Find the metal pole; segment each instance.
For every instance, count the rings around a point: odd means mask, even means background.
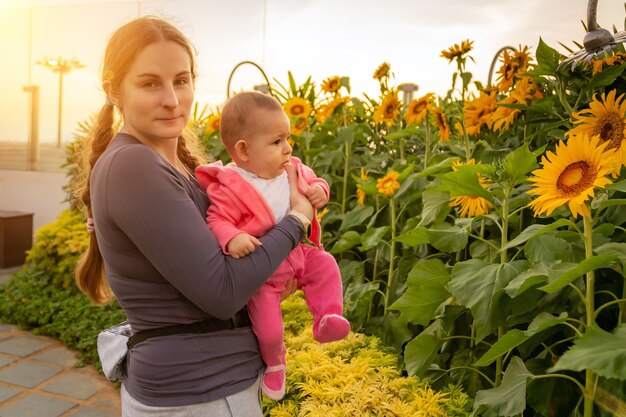
[[[60,147],[62,139],[61,138],[62,114],[62,102],[63,80],[63,69],[59,69],[59,88],[58,111],[58,118],[57,141],[57,147]]]
[[[40,157],[39,134],[39,86],[35,85],[30,85],[23,87],[23,91],[30,92],[30,98],[29,139],[28,154],[28,169],[32,170],[36,170]]]
[[[233,68],[233,69],[230,74],[227,83],[227,98],[230,98],[230,85],[233,77],[237,69],[241,66],[245,64],[249,64],[255,67],[260,71],[264,78],[268,87],[270,84],[269,79],[264,71],[261,66],[260,66],[254,62],[250,61],[243,61],[239,63]],[[270,88],[270,90],[269,91],[270,95],[274,96]]]
[[[492,77],[495,66],[501,53],[508,49],[515,52],[515,48],[511,46],[504,46],[497,51],[491,63],[489,70],[488,77],[487,86],[490,87],[492,82]]]
[[[589,0],[587,8],[587,32],[590,32],[598,28],[597,21],[597,8],[598,0]]]

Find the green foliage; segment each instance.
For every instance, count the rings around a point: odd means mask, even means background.
[[[0,321],[15,324],[22,328],[33,329],[35,334],[47,335],[60,340],[69,347],[80,352],[80,363],[93,363],[98,369],[100,365],[97,353],[96,342],[98,333],[102,330],[125,320],[125,315],[115,303],[102,307],[97,307],[91,304],[87,297],[73,288],[62,288],[57,285],[52,285],[45,271],[37,269],[36,265],[32,264],[27,268],[13,276],[8,282],[0,286]]]
[[[88,234],[83,214],[76,210],[66,210],[61,212],[55,221],[39,228],[36,233],[34,245],[27,255],[26,263],[35,270],[41,273],[48,284],[60,288],[76,293],[78,290],[74,283],[74,272],[78,259],[87,248]]]

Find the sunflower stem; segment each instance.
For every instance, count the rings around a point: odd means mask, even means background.
[[[346,210],[347,201],[348,183],[349,174],[350,170],[351,148],[351,143],[348,141],[346,141],[344,149],[344,169],[343,176],[342,193],[342,197],[341,210],[342,214],[345,214]]]
[[[573,110],[567,99],[567,95],[565,89],[565,87],[561,81],[559,79],[557,86],[557,94],[561,103],[565,109],[568,113],[569,116],[571,117],[573,113]]]
[[[618,326],[625,322],[626,322],[626,305],[624,304],[620,304],[619,311],[618,322]],[[623,280],[623,285],[622,298],[626,298],[626,275],[622,274]]]
[[[504,264],[508,262],[508,255],[506,250],[504,249],[508,243],[508,234],[509,212],[509,200],[511,191],[511,187],[507,184],[504,190],[505,191],[502,202],[502,221],[501,234],[500,257],[500,263]],[[500,355],[496,361],[496,371],[495,376],[496,386],[500,386],[502,375],[504,358]],[[505,327],[501,325],[498,328],[498,341],[505,335],[506,331]]]
[[[595,323],[594,293],[595,270],[592,270],[586,273],[586,326],[588,330]],[[584,411],[583,417],[593,417],[593,404],[596,378],[594,372],[586,368],[585,375]],[[586,259],[590,259],[593,255],[593,242],[592,238],[593,232],[593,228],[592,221],[590,216],[583,216],[584,226],[584,231],[585,255]]]
[[[424,154],[424,169],[428,168],[428,164],[430,156],[431,136],[430,126],[428,118],[429,115],[427,110],[425,120],[425,141],[426,139]]]
[[[386,291],[385,302],[384,314],[386,314],[391,303],[391,299],[394,274],[395,260],[395,253],[396,223],[396,204],[395,200],[392,195],[390,198],[391,226],[390,253],[389,267],[388,272],[388,278]]]

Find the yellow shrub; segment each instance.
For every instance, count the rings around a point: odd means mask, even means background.
[[[397,357],[376,338],[353,332],[344,340],[327,344],[317,343],[312,336],[312,319],[301,294],[288,298],[282,305],[285,328],[285,341],[287,348],[287,390],[285,398],[281,402],[266,401],[266,415],[273,417],[308,417],[319,416],[330,417],[367,416],[422,417],[464,416],[470,414],[471,406],[469,398],[459,389],[450,386],[441,392],[435,392],[427,384],[414,377],[403,377],[397,367]]]

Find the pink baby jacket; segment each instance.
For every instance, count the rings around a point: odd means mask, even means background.
[[[229,241],[238,234],[245,232],[256,237],[262,236],[276,224],[273,212],[259,191],[236,171],[232,162],[224,166],[220,160],[214,163],[198,166],[195,171],[196,179],[202,188],[206,190],[210,203],[207,213],[207,223],[217,239],[224,253],[228,253],[226,247]],[[296,170],[298,190],[305,196],[311,186],[319,185],[329,197],[329,184],[323,179],[317,177],[312,169],[302,163],[300,159],[292,156],[291,160]],[[309,236],[309,240],[318,248],[322,248],[321,239],[321,228],[315,212],[313,217]]]

